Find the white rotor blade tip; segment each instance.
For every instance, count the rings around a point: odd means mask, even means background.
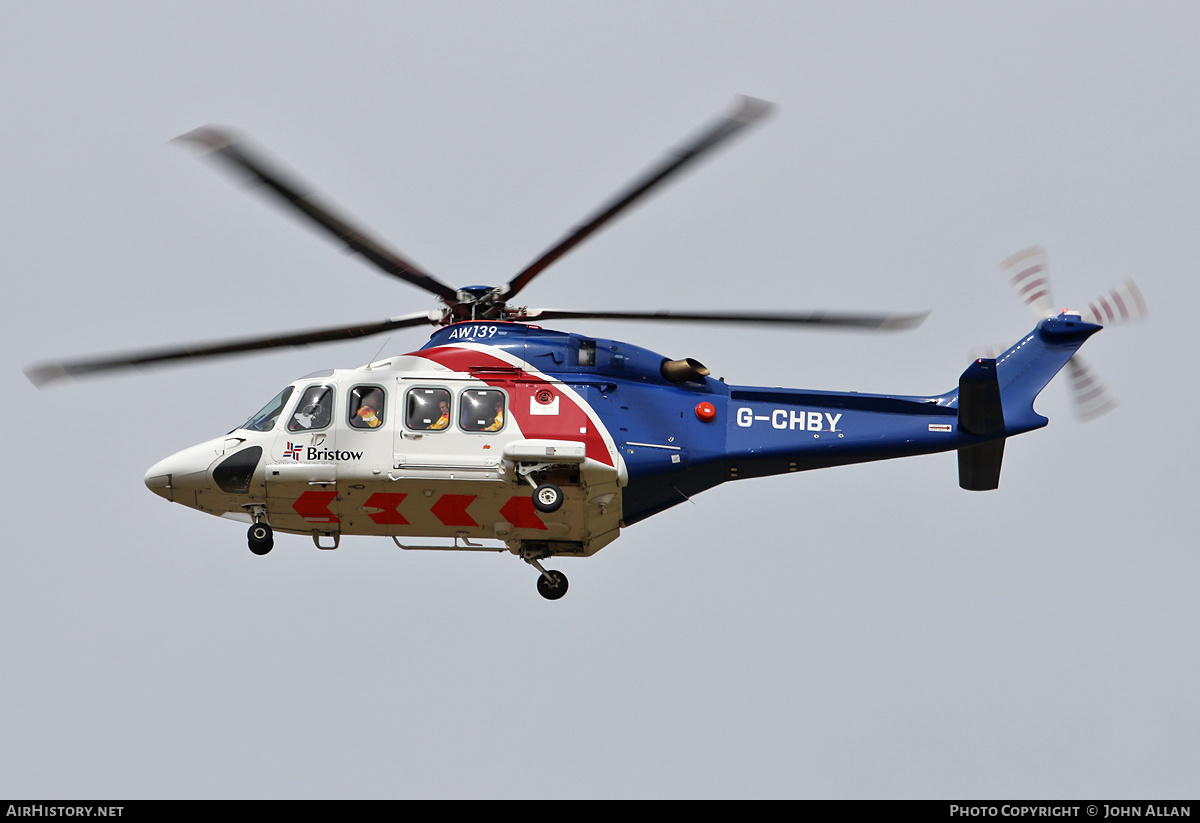
[[[1089,303],[1088,307],[1081,317],[1084,321],[1104,325],[1136,321],[1144,318],[1149,312],[1140,291],[1132,279],[1127,279],[1124,283],[1108,290]]]
[[[1084,422],[1096,419],[1116,407],[1117,400],[1099,379],[1093,370],[1076,355],[1067,364],[1070,382],[1069,389],[1077,418]]]
[[[1044,251],[1041,247],[1034,246],[1017,253],[1004,260],[1000,266],[1012,286],[1024,303],[1040,316],[1048,316],[1054,314],[1053,303],[1051,296],[1048,271]]]

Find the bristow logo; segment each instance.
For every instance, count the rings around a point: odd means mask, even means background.
[[[284,457],[299,461],[303,452],[305,461],[342,461],[361,460],[363,455],[362,451],[336,450],[322,449],[294,444],[288,441],[287,447],[284,451]]]

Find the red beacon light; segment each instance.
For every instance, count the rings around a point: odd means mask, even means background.
[[[695,408],[695,413],[698,419],[704,422],[712,422],[716,417],[716,409],[712,403],[706,401],[698,404]]]

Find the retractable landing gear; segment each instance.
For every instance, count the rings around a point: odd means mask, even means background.
[[[550,482],[539,482],[535,475],[543,481],[548,469],[555,467],[553,463],[534,463],[518,464],[516,468],[518,480],[522,479],[530,484],[534,489],[532,497],[533,504],[537,510],[543,513],[551,513],[557,511],[564,503],[564,493],[558,485]]]
[[[274,546],[273,531],[270,525],[264,522],[257,522],[250,527],[247,535],[249,550],[256,555],[264,555],[270,552]]]
[[[549,570],[540,575],[537,581],[537,590],[546,600],[557,600],[564,596],[568,588],[568,581],[564,574],[555,570]]]
[[[524,560],[541,572],[537,582],[537,591],[547,600],[557,600],[564,596],[568,588],[568,581],[564,573],[554,570],[546,570],[536,557],[522,555]]]
[[[560,487],[552,483],[544,483],[535,487],[533,495],[533,504],[536,509],[544,513],[551,513],[558,510],[563,504],[563,493]]]

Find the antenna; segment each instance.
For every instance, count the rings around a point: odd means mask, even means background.
[[[371,364],[377,361],[379,356],[390,341],[390,335],[380,347],[377,351],[375,356],[371,358],[366,367],[366,371],[371,369]]]

